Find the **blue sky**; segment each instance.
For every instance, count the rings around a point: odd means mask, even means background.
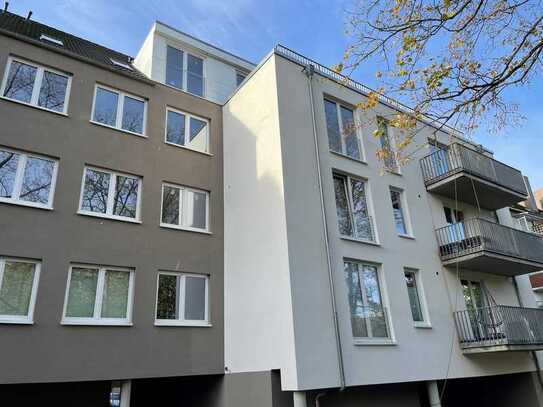
[[[23,15],[32,10],[34,19],[114,49],[134,56],[154,21],[159,20],[256,63],[278,42],[326,65],[332,65],[340,61],[347,42],[344,33],[344,12],[353,4],[353,0],[279,0],[270,1],[238,0],[54,0],[10,0],[10,10]],[[480,132],[472,137],[494,151],[496,158],[520,169],[529,176],[534,189],[543,186],[543,79],[541,77],[528,88],[516,89],[509,92],[509,99],[519,104],[519,109],[526,119],[523,125],[507,129],[503,135],[491,135]],[[358,71],[353,77],[370,86],[374,86],[374,66]]]

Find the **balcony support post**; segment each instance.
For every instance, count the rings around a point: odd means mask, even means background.
[[[428,394],[430,405],[432,407],[442,407],[441,402],[440,395],[437,383],[438,382],[434,380],[432,381],[428,381],[426,382]]]

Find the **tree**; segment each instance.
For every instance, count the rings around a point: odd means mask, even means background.
[[[403,139],[396,142],[403,150],[411,143],[419,119],[423,116],[442,126],[449,123],[469,135],[484,119],[491,130],[498,131],[522,118],[515,103],[507,98],[506,91],[512,87],[525,86],[541,72],[543,65],[543,4],[541,0],[366,0],[360,0],[348,14],[348,29],[349,43],[342,62],[333,69],[349,77],[363,66],[379,66],[375,73],[380,86],[359,107],[371,110],[377,103],[379,94],[395,97],[411,105],[413,112],[395,114],[390,121],[392,125],[400,129]],[[374,135],[380,136],[378,129]]]

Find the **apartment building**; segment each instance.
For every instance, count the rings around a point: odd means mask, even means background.
[[[9,404],[28,405],[39,403],[138,406],[157,404],[221,407],[371,406],[542,406],[538,359],[533,352],[543,348],[543,315],[523,298],[531,293],[530,274],[543,269],[543,237],[521,229],[519,202],[528,198],[528,188],[520,171],[494,159],[491,152],[461,137],[456,131],[421,121],[407,165],[399,165],[394,152],[399,135],[389,119],[407,107],[383,96],[373,111],[356,109],[370,90],[285,47],[277,46],[256,65],[166,25],[155,22],[135,59],[9,12],[0,12],[0,121],[0,207],[0,397]],[[378,161],[377,151],[391,152]]]

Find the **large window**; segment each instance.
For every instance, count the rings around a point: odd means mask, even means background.
[[[167,108],[166,129],[165,139],[166,143],[184,147],[203,152],[209,152],[209,126],[207,120],[187,113],[175,110],[171,108]]]
[[[394,144],[389,132],[389,124],[387,120],[381,117],[377,117],[377,124],[379,137],[381,146],[381,150],[383,158],[385,168],[390,171],[398,174],[400,170],[397,162]]]
[[[133,270],[113,267],[105,267],[86,265],[72,265],[70,269],[69,274],[62,322],[66,324],[83,324],[126,325],[131,324],[132,299],[134,274]]]
[[[207,275],[190,274],[167,272],[159,272],[158,277],[156,312],[155,325],[195,325],[204,326],[209,325],[208,289],[209,279]]]
[[[387,320],[386,309],[383,305],[381,288],[379,279],[378,266],[371,264],[352,261],[345,261],[344,264],[345,275],[348,288],[348,297],[351,315],[352,333],[355,338],[390,338]]]
[[[96,85],[91,122],[110,127],[141,136],[145,136],[146,118],[147,102],[142,98],[132,95],[100,85]]]
[[[401,236],[411,236],[410,223],[407,215],[404,192],[402,190],[394,188],[390,188],[391,203],[393,210],[393,215],[395,227],[397,234]]]
[[[171,184],[163,184],[162,193],[162,203],[161,226],[196,231],[205,232],[209,231],[209,193],[205,191],[195,189]]]
[[[66,114],[68,106],[68,101],[71,83],[71,76],[67,74],[29,62],[14,58],[9,58],[2,85],[1,95],[6,98],[55,112]]]
[[[0,202],[5,202],[44,208],[52,208],[53,199],[58,163],[56,160],[35,155],[4,149],[0,149]]]
[[[33,261],[17,259],[0,258],[0,323],[33,323],[33,315],[39,277],[40,267],[40,263]]]
[[[204,59],[178,49],[171,46],[167,46],[166,69],[166,84],[186,91],[199,96],[204,96],[205,92],[204,67]]]
[[[373,220],[370,215],[366,194],[366,182],[363,180],[342,175],[334,174],[333,178],[335,194],[338,224],[340,235],[366,241],[376,242]]]
[[[90,215],[130,221],[140,221],[141,178],[131,175],[116,173],[101,169],[87,167],[84,171],[83,184],[81,194],[79,213]]]
[[[355,122],[353,109],[324,98],[324,102],[327,130],[330,150],[340,153],[359,160],[363,159],[361,152],[362,149]]]
[[[419,326],[428,325],[428,321],[426,321],[424,304],[423,299],[421,287],[419,282],[420,274],[419,270],[404,268],[404,274],[410,305],[412,317],[414,322],[415,322],[415,326]]]

